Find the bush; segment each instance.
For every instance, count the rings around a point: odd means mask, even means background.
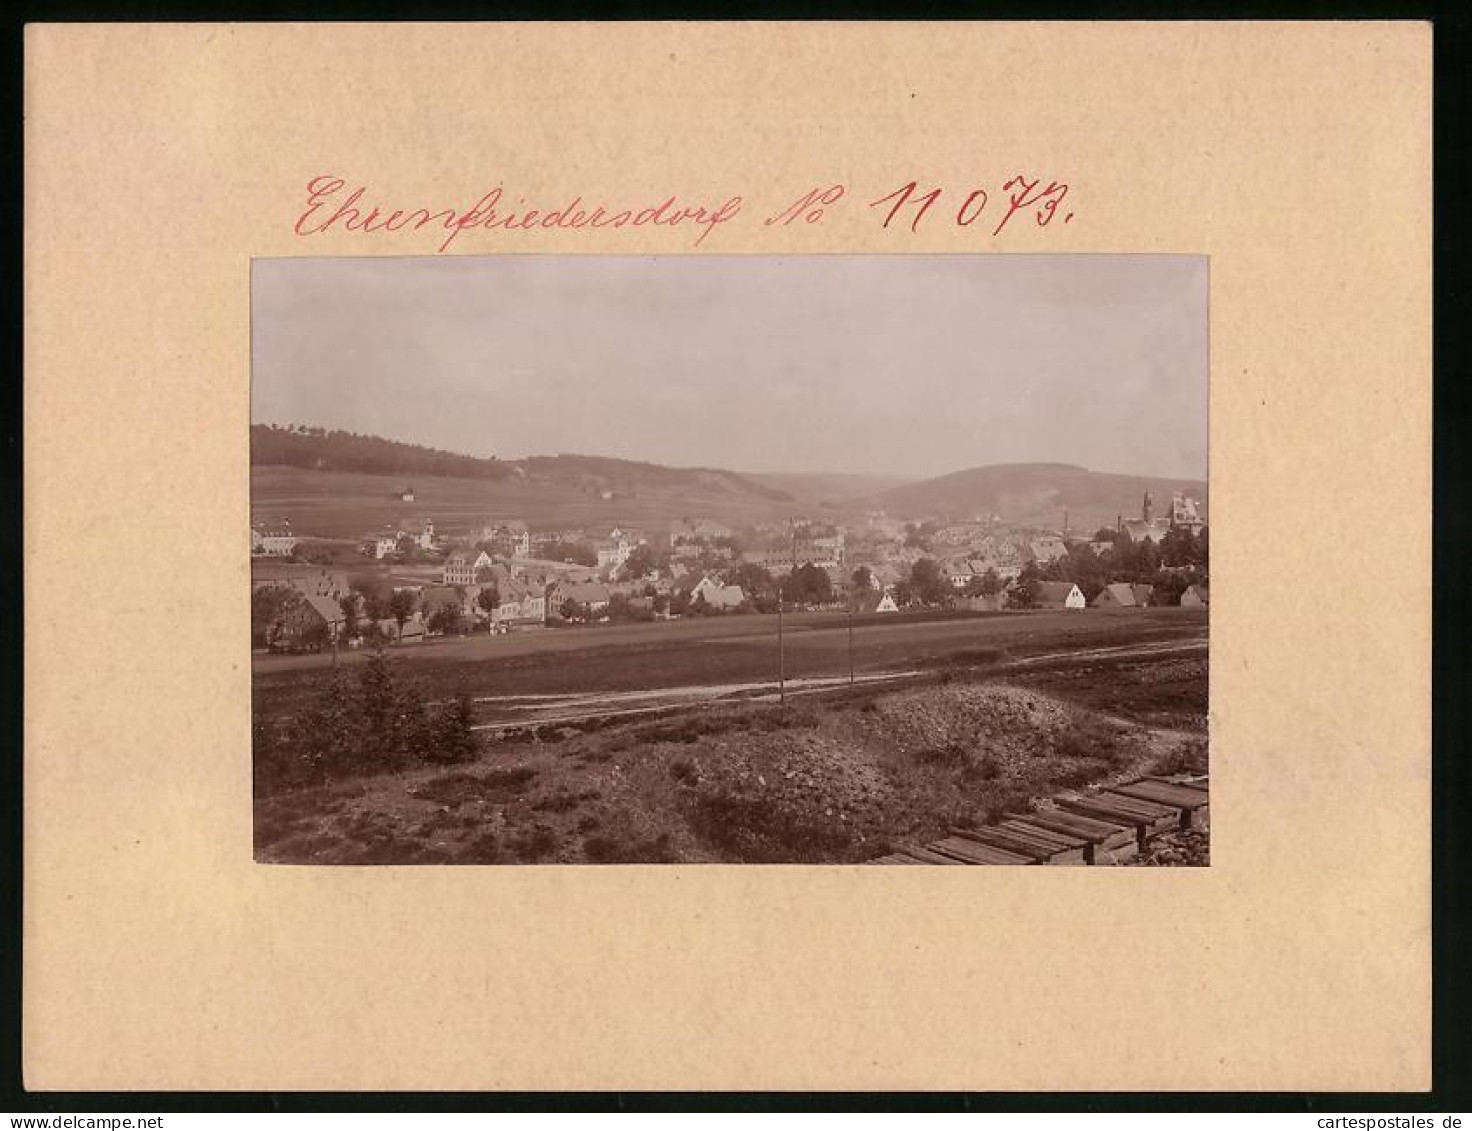
[[[478,752],[478,745],[472,728],[473,718],[470,697],[462,693],[436,715],[430,729],[430,740],[425,752],[426,760],[448,764],[464,763],[474,760]]]

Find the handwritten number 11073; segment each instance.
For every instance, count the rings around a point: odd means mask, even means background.
[[[998,218],[990,234],[999,235],[1018,212],[1031,212],[1036,226],[1047,227],[1056,218],[1069,190],[1068,184],[1016,175],[1003,184],[995,207],[991,207],[993,197],[985,188],[975,187],[963,196],[938,187],[922,191],[917,181],[912,181],[868,204],[869,209],[880,209],[883,228],[907,226],[914,233],[931,217],[948,215],[956,227],[968,228],[989,211]],[[845,195],[845,186],[836,184],[813,189],[764,221],[766,226],[787,226],[799,221],[808,224],[818,223]],[[1067,225],[1073,218],[1073,212],[1066,211],[1060,221]],[[960,202],[951,212],[952,200]]]
[[[1051,181],[1044,187],[1041,178],[1028,179],[1020,174],[1008,180],[1002,187],[1002,199],[994,213],[1001,213],[991,235],[998,235],[1018,212],[1033,210],[1037,226],[1046,227],[1055,217],[1069,190],[1067,184]],[[944,190],[938,187],[922,193],[914,180],[870,204],[869,208],[889,207],[884,216],[883,227],[888,228],[893,224],[902,224],[908,214],[910,231],[915,232],[932,208],[943,198]],[[962,200],[953,215],[954,225],[968,228],[987,210],[991,197],[984,188],[973,188]],[[1071,222],[1074,213],[1068,212],[1061,217],[1064,224]]]

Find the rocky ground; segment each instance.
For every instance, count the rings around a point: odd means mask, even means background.
[[[1158,769],[1204,768],[1204,661],[1191,671],[1166,660],[1125,674],[1101,702],[1091,702],[1078,673],[1030,674],[1026,683],[941,678],[922,686],[777,705],[733,705],[642,721],[618,721],[592,729],[544,728],[486,741],[478,761],[461,767],[421,769],[262,798],[256,808],[256,847],[259,860],[310,863],[423,863],[856,862],[887,853],[892,843],[932,839],[951,825],[980,824],[1062,789],[1110,782]],[[1190,863],[1205,846],[1169,844],[1145,863]],[[1199,716],[1187,685],[1200,681]]]

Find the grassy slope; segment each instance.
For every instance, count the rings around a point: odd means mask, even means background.
[[[721,477],[682,486],[644,488],[634,497],[606,501],[584,489],[550,481],[515,478],[494,481],[467,479],[415,477],[416,502],[404,503],[396,497],[404,478],[259,465],[251,468],[251,504],[253,521],[288,517],[298,534],[332,538],[356,538],[389,522],[409,528],[425,517],[433,517],[438,530],[450,534],[477,521],[521,519],[537,530],[602,523],[659,524],[683,517],[709,517],[734,525],[771,520],[790,514],[792,503],[730,489]]]

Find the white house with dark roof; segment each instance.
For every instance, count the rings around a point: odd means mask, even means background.
[[[1047,609],[1084,609],[1087,603],[1082,592],[1075,583],[1044,581],[1036,584],[1037,607]]]

